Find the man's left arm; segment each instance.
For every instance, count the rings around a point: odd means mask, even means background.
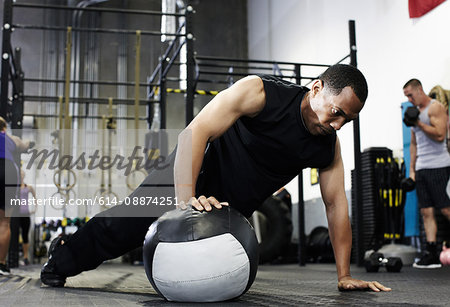
[[[352,238],[351,227],[348,214],[348,202],[345,194],[344,179],[344,170],[341,156],[339,138],[336,142],[334,161],[327,168],[321,169],[319,178],[322,197],[326,207],[326,211],[328,222],[329,233],[334,252],[338,278],[338,289],[341,290],[371,289],[376,292],[381,291],[389,291],[392,289],[385,287],[376,281],[369,282],[352,278],[350,272],[350,261],[352,242]]]

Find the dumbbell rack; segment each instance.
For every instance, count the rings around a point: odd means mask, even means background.
[[[361,206],[363,214],[362,215],[362,221],[358,221],[362,224],[362,233],[357,233],[356,227],[352,226],[353,238],[352,261],[356,262],[356,251],[362,251],[362,253],[367,250],[372,249],[376,246],[380,247],[383,242],[383,225],[378,202],[378,192],[376,189],[375,173],[374,166],[376,163],[376,159],[382,157],[386,160],[388,158],[392,158],[392,150],[384,147],[372,147],[367,149],[361,154],[362,196],[362,202]],[[356,216],[356,196],[354,192],[355,181],[354,174],[354,170],[352,170],[352,192],[351,196],[352,212],[352,217]],[[362,245],[358,244],[357,236],[362,236]],[[352,224],[355,225],[356,221],[352,218]]]

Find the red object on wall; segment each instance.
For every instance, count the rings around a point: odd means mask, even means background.
[[[446,0],[409,0],[409,12],[410,18],[415,18],[420,17],[424,15],[445,1]]]

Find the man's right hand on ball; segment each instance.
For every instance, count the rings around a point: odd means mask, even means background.
[[[196,210],[201,211],[205,210],[207,211],[211,211],[213,206],[214,207],[221,210],[222,206],[226,206],[230,205],[226,202],[219,202],[215,197],[211,196],[207,198],[206,197],[202,195],[203,196],[197,197],[199,198],[191,197],[188,203],[187,204],[183,201],[181,201],[178,205],[179,208],[183,209],[187,209],[187,206],[190,205],[196,209]]]

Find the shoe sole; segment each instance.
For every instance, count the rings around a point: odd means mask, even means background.
[[[65,281],[66,280],[62,281],[58,279],[42,279],[41,277],[41,282],[46,285],[48,286],[55,287],[64,287]]]
[[[8,276],[12,273],[8,272],[0,271],[0,275],[7,276]]]
[[[431,269],[440,268],[443,266],[440,264],[436,264],[424,265],[420,265],[416,263],[414,263],[413,266],[414,268],[427,269]]]

